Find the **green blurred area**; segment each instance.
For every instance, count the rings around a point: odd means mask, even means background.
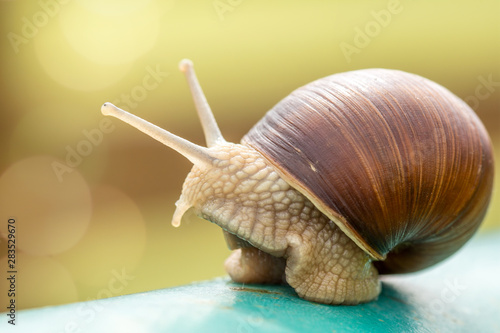
[[[190,168],[187,160],[135,130],[114,120],[109,124],[104,123],[99,107],[106,101],[114,102],[125,109],[198,144],[204,144],[203,136],[184,77],[178,70],[178,63],[183,57],[192,59],[208,100],[227,140],[236,142],[276,103],[296,88],[318,78],[344,71],[372,67],[395,68],[418,74],[442,84],[471,105],[485,124],[494,142],[498,161],[500,152],[500,2],[495,0],[479,1],[311,1],[307,2],[221,1],[190,2],[174,1],[69,1],[43,0],[38,2],[0,1],[0,90],[2,107],[0,126],[0,230],[5,237],[6,219],[14,215],[18,227],[19,289],[19,307],[24,308],[106,297],[172,286],[223,275],[223,261],[229,253],[219,227],[195,218],[174,229],[169,223],[184,179]],[[485,232],[500,227],[500,198],[495,191],[489,213],[480,231]],[[5,302],[6,242],[0,239],[0,305]],[[124,273],[130,278],[125,283],[116,283]]]

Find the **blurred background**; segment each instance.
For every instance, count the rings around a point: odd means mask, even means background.
[[[0,1],[0,90],[1,110],[0,135],[0,304],[7,304],[6,286],[7,254],[6,229],[8,218],[15,217],[17,234],[18,309],[107,297],[173,286],[224,275],[223,262],[229,253],[219,227],[195,218],[174,229],[170,222],[183,181],[192,166],[183,157],[118,120],[102,117],[100,106],[109,101],[189,140],[204,145],[203,134],[184,78],[177,68],[182,58],[192,59],[209,102],[227,140],[237,142],[270,108],[294,89],[311,81],[338,72],[373,67],[394,68],[418,74],[442,84],[468,103],[484,122],[494,142],[498,162],[500,158],[500,5],[498,0],[468,1],[463,0],[433,1],[309,1],[305,2],[222,0],[199,1],[91,0],[58,0],[22,1]],[[480,233],[490,232],[500,227],[500,198],[497,191]]]

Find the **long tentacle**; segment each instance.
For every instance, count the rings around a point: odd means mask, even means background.
[[[208,148],[202,147],[188,141],[165,130],[141,118],[127,112],[110,103],[104,103],[100,111],[105,115],[109,115],[117,118],[127,123],[153,138],[178,152],[187,158],[194,164],[200,166],[212,163],[216,156],[212,156]]]

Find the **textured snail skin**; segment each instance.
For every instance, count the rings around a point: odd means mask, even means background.
[[[180,214],[184,213],[183,207],[192,207],[195,214],[215,223],[232,235],[236,235],[237,239],[229,236],[230,247],[241,247],[234,251],[227,261],[225,267],[232,279],[237,282],[248,283],[278,283],[284,280],[295,289],[299,296],[312,301],[331,304],[355,304],[376,298],[381,289],[377,271],[373,266],[371,258],[365,253],[303,195],[286,183],[258,152],[246,146],[228,143],[211,148],[219,158],[215,159],[212,166],[202,168],[194,166],[185,181],[181,197],[177,203]]]

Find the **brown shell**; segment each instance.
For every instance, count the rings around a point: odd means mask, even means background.
[[[419,76],[395,70],[369,69],[337,74],[317,80],[296,90],[280,102],[242,139],[243,143],[252,146],[266,157],[289,183],[304,194],[362,248],[376,260],[384,260],[375,263],[381,273],[400,273],[418,270],[439,262],[458,250],[475,232],[484,216],[491,196],[493,179],[493,154],[490,140],[484,126],[469,106],[442,86]]]

